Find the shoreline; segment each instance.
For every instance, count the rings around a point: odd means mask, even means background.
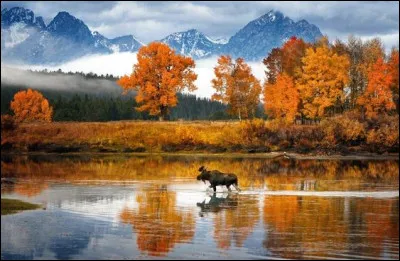
[[[1,151],[1,156],[79,156],[85,156],[92,155],[96,157],[101,156],[112,156],[135,157],[140,156],[149,157],[153,156],[170,157],[192,157],[215,158],[244,158],[267,159],[275,159],[284,158],[283,152],[253,153],[199,153],[177,152],[173,153],[169,152],[93,152],[88,151],[78,152],[57,153],[51,152],[19,152]],[[302,160],[399,160],[399,153],[394,153],[380,154],[368,152],[362,152],[345,155],[336,154],[326,155],[316,155],[311,153],[302,154],[294,152],[290,152],[286,154],[289,158],[287,159]]]

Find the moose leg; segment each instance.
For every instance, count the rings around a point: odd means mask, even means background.
[[[233,185],[236,189],[236,190],[240,192],[241,190],[241,188],[240,190],[236,184],[233,184]]]
[[[213,186],[214,194],[216,191],[216,186]]]
[[[226,185],[226,186],[228,190],[228,191],[232,191],[230,187],[230,185]]]

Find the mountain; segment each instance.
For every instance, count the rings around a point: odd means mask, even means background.
[[[78,43],[86,45],[94,45],[94,39],[91,32],[84,22],[78,19],[71,15],[67,12],[59,12],[49,24],[46,29],[52,36],[59,37],[63,37],[72,41]]]
[[[67,12],[59,12],[50,23],[46,26],[41,17],[35,17],[35,15],[31,10],[18,7],[8,9],[3,9],[1,19],[1,33],[2,39],[1,46],[2,54],[1,59],[7,61],[35,64],[53,64],[60,63],[75,59],[90,54],[104,54],[127,51],[136,52],[143,45],[131,35],[108,39],[95,31],[93,34],[85,23]]]
[[[139,42],[133,35],[129,35],[113,38],[115,39],[109,39],[100,34],[100,33],[96,31],[92,33],[95,41],[95,44],[94,44],[96,48],[104,48],[109,50],[112,52],[136,52],[142,45],[143,47],[143,43]]]
[[[27,25],[25,26],[36,27],[42,29],[46,27],[42,17],[35,17],[34,13],[30,10],[19,7],[15,7],[10,9],[4,8],[1,13],[1,27],[7,28],[13,25],[13,24],[20,23]]]
[[[273,48],[280,46],[292,36],[295,36],[302,39],[307,42],[313,42],[323,35],[315,25],[310,24],[305,20],[295,22],[288,17],[284,16],[281,12],[271,10],[271,11],[255,20],[251,21],[234,35],[224,47],[222,51],[228,53],[234,57],[242,57],[248,60],[260,60],[266,56]]]
[[[42,17],[35,17],[34,13],[31,10],[17,7],[9,9],[3,9],[1,13],[1,49],[10,48],[24,41],[31,35],[35,33],[39,30],[43,30],[46,26],[43,21]]]
[[[161,40],[161,42],[168,44],[172,48],[178,53],[182,55],[190,56],[195,59],[198,59],[207,57],[218,52],[223,45],[216,41],[209,38],[202,33],[194,29],[192,29],[187,31],[174,33]]]
[[[118,52],[136,52],[143,44],[132,35],[127,35],[110,39],[97,32],[92,32],[85,23],[67,12],[59,12],[47,26],[40,16],[36,17],[32,10],[19,7],[10,8],[1,10],[1,54],[2,61],[19,61],[25,64],[57,64],[92,54],[108,54]],[[322,35],[319,29],[305,20],[295,22],[278,11],[272,10],[264,15],[248,23],[227,41],[223,39],[213,40],[195,29],[171,34],[159,41],[166,43],[178,53],[197,59],[205,58],[215,55],[228,54],[234,58],[242,57],[249,61],[260,61],[274,48],[280,46],[293,35],[309,42],[313,42]]]

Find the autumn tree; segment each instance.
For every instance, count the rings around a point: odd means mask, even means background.
[[[242,58],[238,58],[234,63],[230,56],[221,56],[218,60],[218,64],[214,69],[215,77],[212,81],[212,85],[216,92],[212,96],[212,100],[218,100],[229,105],[229,113],[232,115],[237,115],[240,120],[243,118],[248,118],[255,115],[255,111],[259,101],[259,96],[261,92],[261,87],[260,83],[252,73],[250,66],[247,65]]]
[[[286,73],[289,77],[295,78],[299,75],[302,64],[302,58],[304,57],[306,50],[310,45],[304,42],[301,38],[297,38],[293,36],[282,46],[282,72]]]
[[[374,38],[365,42],[363,47],[364,57],[364,61],[362,65],[361,66],[362,70],[367,77],[368,77],[369,71],[374,70],[373,68],[378,60],[380,58],[384,59],[385,57],[385,51],[383,45],[383,44],[380,38]]]
[[[163,120],[168,113],[170,108],[176,106],[178,102],[176,93],[185,90],[193,91],[197,89],[193,82],[198,78],[193,70],[195,63],[192,58],[178,55],[166,44],[158,42],[154,42],[140,48],[137,57],[138,62],[134,66],[132,74],[123,76],[117,83],[126,91],[133,89],[137,91],[136,100],[141,106],[135,108],[139,111],[147,111],[152,115],[158,115],[160,120]]]
[[[394,101],[396,105],[397,112],[399,113],[399,50],[395,48],[394,47],[391,51],[388,63],[389,68],[389,74],[391,75],[392,79],[391,88]]]
[[[48,100],[39,92],[31,89],[24,91],[20,91],[14,95],[14,97],[10,105],[11,108],[14,113],[16,122],[30,122],[39,121],[50,122],[52,121],[53,109],[49,104]]]
[[[336,54],[341,55],[347,55],[348,53],[348,47],[344,42],[339,39],[336,39],[332,45],[332,49]]]
[[[347,49],[348,55],[350,61],[349,72],[349,81],[348,85],[349,89],[349,95],[348,99],[349,109],[352,109],[356,107],[358,98],[363,92],[365,88],[367,81],[367,77],[365,74],[364,66],[365,60],[365,56],[364,47],[363,43],[361,39],[350,35],[348,39],[347,45]]]
[[[263,62],[265,65],[267,69],[265,72],[266,76],[266,81],[270,84],[274,84],[276,81],[278,74],[282,72],[282,52],[280,48],[273,48],[272,50],[266,58],[264,58]]]
[[[301,59],[305,55],[305,51],[310,45],[306,43],[301,39],[297,38],[293,36],[280,48],[274,48],[268,56],[263,61],[267,69],[266,74],[267,80],[269,84],[273,84],[276,82],[278,74],[285,72],[289,76],[293,78],[298,76],[302,63]]]
[[[358,98],[362,95],[366,88],[368,83],[368,74],[372,67],[376,62],[380,58],[384,59],[385,55],[384,48],[382,42],[379,38],[374,38],[363,43],[361,39],[351,35],[348,39],[347,48],[347,53],[350,60],[349,75],[349,94],[348,99],[349,109],[353,109],[356,108]]]
[[[391,110],[395,108],[395,105],[393,101],[391,89],[390,89],[392,82],[392,77],[390,73],[388,64],[386,64],[382,58],[379,58],[369,71],[368,76],[368,84],[366,89],[362,96],[360,96],[357,102],[359,105],[363,106],[365,113],[366,117],[370,119],[375,118],[380,114]]]
[[[266,81],[264,91],[264,104],[266,113],[274,118],[283,118],[289,122],[293,122],[297,113],[299,102],[299,96],[298,91],[295,85],[293,80],[290,76],[285,73],[278,75],[276,83],[271,84]]]
[[[348,82],[348,76],[349,60],[347,56],[343,55],[339,55],[334,52],[326,42],[322,41],[314,48],[307,48],[305,57],[301,59],[303,63],[302,72],[296,83],[297,87],[299,90],[302,101],[302,113],[309,118],[319,118],[325,116],[329,113],[332,114],[337,106],[344,98],[343,88]]]

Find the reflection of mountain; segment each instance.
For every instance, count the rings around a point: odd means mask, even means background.
[[[166,186],[153,186],[145,188],[136,195],[136,200],[139,205],[138,210],[134,210],[126,208],[121,212],[120,217],[122,222],[131,224],[137,235],[137,245],[140,250],[147,253],[152,256],[164,256],[178,243],[182,243],[190,241],[194,237],[195,221],[192,213],[179,210],[176,207],[176,193],[168,191]]]

